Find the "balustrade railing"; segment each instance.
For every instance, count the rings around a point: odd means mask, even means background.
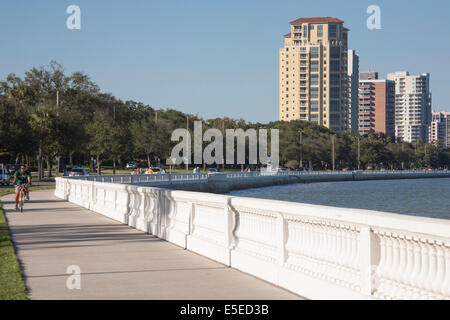
[[[329,207],[201,193],[169,190],[116,183],[57,178],[55,195],[127,224],[232,267],[242,270],[311,299],[450,299],[450,221],[361,210]],[[179,175],[174,179],[189,179],[186,175]],[[205,179],[200,174],[190,179]]]

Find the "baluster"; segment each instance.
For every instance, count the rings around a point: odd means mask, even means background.
[[[449,244],[445,244],[443,247],[445,263],[445,276],[441,286],[441,292],[445,297],[450,298],[450,249]]]
[[[332,228],[333,240],[334,246],[332,254],[333,258],[332,260],[334,264],[334,269],[333,276],[335,279],[335,281],[338,281],[341,271],[340,263],[341,245],[341,239],[338,225],[333,224]]]
[[[406,267],[404,272],[401,276],[401,280],[406,286],[405,299],[409,299],[412,297],[413,291],[411,287],[412,283],[412,279],[411,277],[413,273],[414,267],[414,248],[411,237],[406,237],[405,241],[406,251]]]
[[[421,267],[422,265],[421,271],[418,278],[418,288],[426,290],[427,288],[427,283],[426,283],[429,270],[430,266],[430,261],[428,253],[428,247],[426,244],[426,240],[420,239],[421,257]],[[420,296],[423,297],[423,292],[419,292]]]
[[[375,288],[377,293],[376,296],[378,297],[383,294],[383,292],[385,285],[385,281],[384,277],[385,277],[384,271],[385,269],[387,256],[386,243],[386,239],[383,233],[381,231],[378,235],[378,236],[380,240],[380,260],[376,270],[376,276],[377,274],[376,281],[374,287]]]
[[[389,273],[389,277],[391,281],[391,288],[390,295],[394,298],[398,298],[397,294],[398,294],[401,289],[400,284],[398,281],[398,273],[400,269],[401,265],[401,252],[400,245],[402,241],[401,240],[398,235],[394,235],[392,250],[393,263],[392,264],[391,269]]]
[[[313,254],[314,248],[313,232],[312,229],[313,228],[310,220],[308,220],[307,223],[307,236],[308,242],[307,249],[307,253],[306,268],[310,271],[312,271],[311,258]]]
[[[339,277],[339,283],[342,283],[341,284],[345,281],[346,269],[346,263],[347,247],[346,230],[344,226],[340,225],[338,226],[340,245],[339,264],[340,268]]]
[[[353,246],[352,250],[353,260],[353,269],[354,269],[352,285],[358,285],[360,284],[359,277],[361,276],[361,272],[359,264],[359,243],[360,235],[359,230],[355,229],[352,233],[352,242]]]
[[[413,246],[413,251],[414,267],[410,277],[409,276],[409,281],[413,288],[412,297],[412,299],[419,299],[420,297],[420,288],[419,290],[420,277],[422,266],[421,248],[420,241],[418,238],[413,238],[412,244]]]
[[[393,242],[394,240],[391,233],[386,233],[386,260],[385,267],[383,271],[384,279],[384,286],[383,290],[385,295],[388,295],[389,293],[390,288],[391,284],[390,277],[390,273],[393,263],[394,259],[393,246]]]
[[[301,265],[303,269],[306,267],[305,261],[307,254],[308,256],[308,234],[307,223],[305,219],[302,219],[301,222],[300,227],[301,225],[301,233],[302,245],[301,247],[302,261]]]
[[[350,272],[349,267],[351,260],[351,240],[350,231],[348,227],[347,226],[343,226],[342,230],[343,242],[343,260],[342,258],[343,266],[343,275],[342,279],[346,285],[350,280]]]
[[[340,276],[341,271],[340,262],[340,249],[341,244],[340,243],[340,239],[339,226],[335,224],[332,225],[333,244],[332,261],[334,265],[333,268],[334,269],[332,273],[333,279],[334,277],[333,281],[337,283]]]
[[[435,241],[429,240],[426,245],[428,249],[429,264],[429,268],[428,275],[425,281],[427,291],[432,292],[433,290],[433,283],[436,277],[437,273],[437,257],[436,255],[437,253],[435,245]],[[432,294],[429,294],[429,297],[432,298]]]
[[[311,232],[310,227],[309,220],[306,220],[305,223],[305,241],[306,239],[305,246],[305,255],[308,257],[310,257],[311,249],[311,242],[312,244],[311,237]]]
[[[432,284],[432,289],[436,294],[440,296],[442,293],[441,287],[444,280],[445,274],[445,259],[444,254],[443,243],[439,241],[439,242],[436,243],[436,276],[434,281]]]
[[[324,239],[323,248],[323,258],[325,261],[327,268],[328,269],[329,262],[331,261],[331,255],[332,243],[330,242],[331,236],[331,230],[328,223],[324,222],[322,225],[323,239]],[[329,270],[327,270],[327,275],[329,271]]]
[[[326,262],[326,254],[327,250],[326,245],[326,235],[325,231],[324,226],[321,222],[317,226],[318,231],[319,235],[319,246],[318,250],[319,266],[318,270],[321,275],[321,277],[325,279],[327,274],[326,269],[327,271]]]

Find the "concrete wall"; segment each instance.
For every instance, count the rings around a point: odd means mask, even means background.
[[[310,299],[450,299],[450,221],[361,210],[337,208],[268,200],[244,198],[212,194],[170,190],[159,188],[61,178],[57,178],[55,195],[138,229],[154,235],[229,266],[241,270]]]

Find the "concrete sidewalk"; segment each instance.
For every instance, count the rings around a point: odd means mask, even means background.
[[[126,226],[71,203],[56,198],[52,190],[31,192],[31,201],[25,204],[24,213],[18,213],[14,210],[13,195],[6,196],[1,199],[18,253],[31,299],[192,299],[196,300],[227,299],[271,300],[282,299],[302,299],[299,296],[243,273]],[[66,274],[67,268],[73,265],[79,266],[81,270],[81,290],[69,290],[65,285],[70,274]]]

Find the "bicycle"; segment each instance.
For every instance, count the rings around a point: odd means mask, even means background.
[[[18,203],[20,210],[21,213],[23,213],[23,209],[26,196],[26,193],[25,188],[29,185],[27,184],[21,184],[19,187],[19,189],[18,194],[19,192],[18,199]]]

